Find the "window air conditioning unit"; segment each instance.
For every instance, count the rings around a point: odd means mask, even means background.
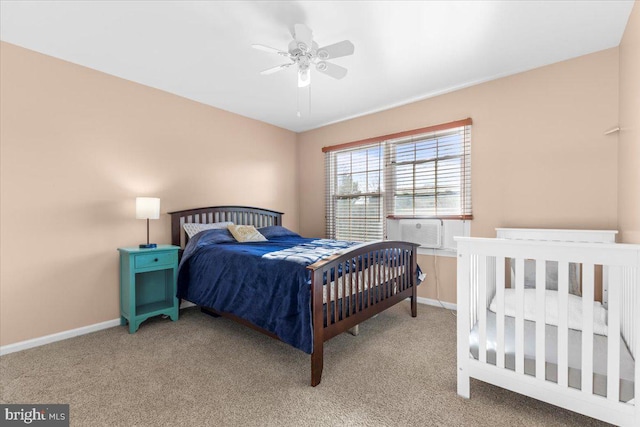
[[[441,219],[424,219],[420,220],[408,219],[402,219],[400,220],[388,220],[387,227],[387,235],[389,240],[399,240],[406,241],[418,244],[424,248],[442,248],[443,223]]]

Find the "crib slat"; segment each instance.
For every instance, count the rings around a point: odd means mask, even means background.
[[[470,313],[471,324],[473,325],[477,322],[478,318],[477,316],[478,300],[477,292],[478,288],[477,261],[478,255],[472,254],[470,257],[470,263],[469,267],[471,276],[470,279],[470,296],[471,303],[469,307]]]
[[[608,343],[607,358],[607,399],[615,402],[619,401],[620,356],[620,336],[621,298],[621,267],[617,266],[609,266],[609,291],[608,314],[608,335],[607,339]]]
[[[542,381],[546,380],[546,345],[545,341],[546,315],[546,261],[543,259],[535,259],[536,271],[536,286],[535,290],[536,298],[536,318],[535,347],[536,357],[535,355],[536,364],[535,371],[537,379]]]
[[[517,257],[516,262],[515,277],[516,275],[515,292],[516,301],[515,332],[515,369],[517,373],[524,374],[524,259]]]
[[[583,393],[589,395],[593,393],[593,322],[594,296],[594,264],[582,264],[582,271],[583,276],[582,283],[582,310],[583,314],[582,337],[582,365],[581,370],[582,374],[581,383],[581,389]]]
[[[478,256],[478,300],[481,304],[478,309],[478,320],[479,342],[478,347],[479,361],[482,363],[486,363],[486,333],[487,329],[486,312],[486,291],[487,285],[486,276],[487,256]]]
[[[559,261],[558,265],[558,327],[557,331],[558,341],[558,362],[557,366],[558,372],[558,385],[564,387],[568,387],[568,294],[569,266],[567,261]]]
[[[504,313],[504,301],[505,279],[505,257],[496,257],[496,366],[499,368],[504,368],[505,364],[505,347],[504,342],[505,336],[504,332],[505,328],[504,324],[505,320]]]
[[[631,348],[635,363],[634,372],[635,419],[636,423],[640,423],[640,406],[638,398],[640,395],[640,357],[637,356],[640,355],[640,328],[638,324],[633,323],[632,332],[634,344]],[[632,278],[628,285],[635,289],[633,301],[636,308],[640,307],[640,250],[637,256],[638,261],[636,267],[632,268],[633,273]],[[630,319],[626,319],[626,321],[631,321],[637,319],[638,313],[634,309],[634,316]]]
[[[457,322],[457,394],[468,399],[470,395],[469,382],[469,373],[467,370],[470,354],[469,334],[474,320],[469,318],[470,312],[464,312],[474,303],[470,298],[470,293],[472,284],[470,273],[470,254],[461,252],[462,245],[458,245],[457,278],[457,287],[456,285],[458,305],[461,309],[458,313]]]

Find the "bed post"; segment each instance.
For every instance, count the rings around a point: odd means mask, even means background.
[[[311,355],[311,386],[315,387],[320,383],[323,369],[323,345],[324,339],[323,334],[324,330],[323,307],[323,298],[322,294],[323,286],[323,271],[321,268],[313,271],[311,283],[311,300],[312,310],[313,332],[313,351]],[[327,313],[327,318],[329,317],[329,313]]]

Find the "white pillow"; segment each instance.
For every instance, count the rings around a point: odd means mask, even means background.
[[[575,330],[582,331],[582,298],[568,293],[568,305],[567,309],[568,319],[568,327]],[[545,290],[545,323],[549,325],[553,325],[557,326],[559,318],[558,311],[558,291],[549,290]],[[606,321],[606,310],[600,302],[593,301],[593,332],[597,334],[606,336],[608,331]],[[536,298],[535,289],[524,289],[524,320],[535,321],[536,309]],[[506,316],[515,317],[516,307],[515,289],[507,288],[504,292],[504,313]],[[497,305],[495,296],[490,304],[489,311],[496,312]]]
[[[205,230],[216,229],[222,229],[226,228],[230,225],[233,225],[233,222],[218,222],[216,223],[206,223],[208,224],[200,223],[186,223],[182,225],[184,229],[190,239],[194,237],[198,233]]]

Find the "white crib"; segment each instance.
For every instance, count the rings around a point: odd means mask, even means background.
[[[635,404],[635,397],[640,396],[640,364],[636,355],[640,354],[640,245],[616,244],[614,231],[516,229],[498,229],[498,238],[456,238],[458,254],[457,283],[457,359],[458,395],[470,398],[470,378],[474,378],[604,421],[623,426],[640,426],[640,406]],[[547,289],[553,280],[547,273],[556,269],[557,291]],[[570,281],[575,286],[576,278],[581,297],[570,294]],[[596,292],[602,288],[602,303],[594,301]]]

